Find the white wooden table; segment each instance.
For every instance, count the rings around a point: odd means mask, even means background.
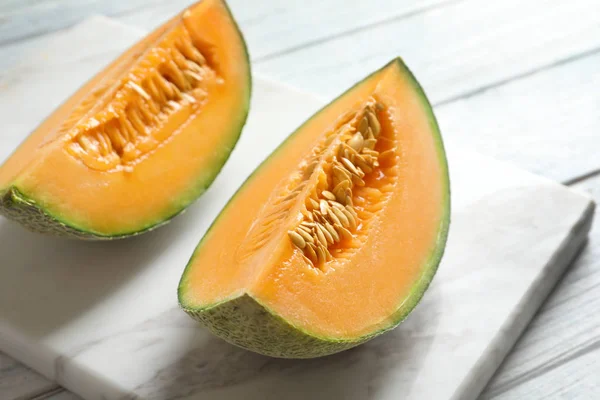
[[[597,156],[600,150],[600,3],[596,0],[511,0],[497,1],[471,0],[375,0],[352,3],[345,0],[262,1],[230,0],[230,5],[246,37],[253,62],[254,70],[329,98],[396,55],[402,55],[416,73],[434,103],[443,131],[482,153],[515,163],[526,169],[587,191],[600,201],[600,162]],[[599,219],[591,234],[589,244],[550,297],[482,396],[486,399],[600,399],[600,244],[600,223]],[[104,14],[126,23],[149,30],[191,2],[186,0],[3,0],[0,4],[0,74],[12,66],[46,34],[66,28],[93,14]],[[78,398],[0,353],[0,399],[33,399],[72,400]]]

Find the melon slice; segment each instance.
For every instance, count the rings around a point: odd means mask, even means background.
[[[163,224],[195,200],[213,181],[237,142],[248,113],[251,82],[248,57],[244,41],[225,3],[221,0],[202,0],[163,25],[136,44],[82,87],[50,116],[21,144],[0,169],[0,213],[21,223],[32,230],[87,239],[107,239],[138,234]]]
[[[323,356],[356,346],[398,325],[418,303],[433,277],[442,256],[448,232],[450,209],[449,179],[443,144],[431,107],[418,83],[400,59],[396,59],[360,82],[312,117],[285,141],[251,176],[230,201],[198,245],[181,278],[178,293],[182,308],[217,335],[236,345],[273,357],[304,358]]]

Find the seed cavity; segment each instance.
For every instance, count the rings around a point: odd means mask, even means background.
[[[400,164],[395,161],[398,152],[392,147],[397,132],[393,129],[386,111],[374,98],[368,98],[362,106],[350,110],[340,117],[316,140],[310,153],[303,157],[296,166],[291,166],[287,177],[279,181],[264,203],[246,234],[245,238],[235,251],[238,262],[243,263],[266,257],[283,248],[279,246],[288,240],[296,253],[302,254],[308,266],[326,274],[333,265],[329,262],[336,260],[336,269],[358,252],[369,237],[368,232],[376,221],[375,217],[395,191],[395,183],[399,176]],[[372,123],[373,118],[377,118],[377,124]]]
[[[352,241],[359,224],[359,216],[353,204],[353,191],[365,185],[364,178],[378,167],[380,154],[375,149],[381,133],[381,125],[376,113],[383,111],[383,106],[375,102],[370,102],[348,122],[350,129],[340,134],[343,139],[339,141],[328,172],[323,172],[324,176],[319,178],[319,183],[325,183],[325,188],[317,186],[305,203],[307,213],[299,224],[292,230],[288,231],[292,244],[303,252],[304,256],[316,267],[332,259],[332,248],[344,241]],[[390,149],[383,153],[386,159],[393,157],[396,149]],[[348,129],[347,125],[340,130]]]
[[[216,79],[216,73],[209,65],[199,48],[195,46],[189,33],[185,27],[181,26],[156,47],[151,49],[132,67],[126,76],[112,84],[112,91],[105,90],[110,96],[101,103],[97,96],[92,98],[101,105],[93,105],[84,99],[85,107],[79,107],[65,122],[61,128],[68,134],[67,151],[93,169],[108,170],[129,165],[158,146],[177,130],[161,129],[172,114],[180,112],[187,107],[196,113],[206,97],[206,86],[209,81]]]

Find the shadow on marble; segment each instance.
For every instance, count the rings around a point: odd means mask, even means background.
[[[139,274],[185,232],[189,232],[188,225],[202,221],[204,205],[215,201],[216,192],[208,191],[182,215],[177,216],[168,224],[156,230],[133,238],[111,241],[95,242],[53,237],[27,231],[17,224],[0,217],[0,252],[3,256],[0,268],[0,314],[9,325],[34,337],[43,337],[59,330],[112,295]],[[14,285],[14,289],[2,286],[2,281],[19,283],[26,279],[30,280],[24,285]],[[27,292],[22,291],[22,287],[29,287]],[[30,279],[33,273],[37,279]],[[194,248],[189,248],[190,255]]]
[[[403,374],[400,384],[408,393],[425,364],[425,360],[414,356],[418,354],[426,354],[436,332],[441,298],[432,291],[425,301],[409,317],[400,327],[365,344],[350,350],[323,358],[304,360],[277,359],[256,354],[232,345],[212,335],[198,325],[180,310],[172,310],[155,321],[161,325],[170,320],[172,324],[186,327],[188,343],[182,346],[189,348],[181,357],[158,371],[150,380],[134,389],[134,394],[123,398],[130,400],[141,398],[151,400],[184,399],[224,399],[243,398],[247,400],[280,399],[357,399],[377,398],[379,389],[389,390],[391,382],[393,387],[394,373],[403,360],[411,366],[411,374]],[[143,330],[148,331],[148,325]]]

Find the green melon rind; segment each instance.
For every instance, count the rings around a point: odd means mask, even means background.
[[[331,338],[321,337],[291,324],[247,293],[218,303],[199,307],[185,303],[185,281],[194,259],[204,242],[210,235],[210,228],[199,243],[185,269],[178,290],[179,304],[186,313],[209,329],[212,333],[237,346],[265,355],[282,358],[311,358],[329,355],[357,346],[398,326],[414,310],[432,281],[443,255],[450,225],[450,184],[448,168],[444,147],[439,127],[430,103],[421,86],[401,58],[397,58],[365,79],[394,64],[411,83],[416,94],[428,116],[431,132],[434,136],[437,144],[438,156],[443,169],[442,182],[445,194],[443,207],[444,211],[434,249],[423,268],[423,272],[419,280],[399,307],[387,321],[379,325],[372,333],[356,338]],[[238,190],[238,193],[269,160],[270,155],[250,176]],[[302,130],[303,124],[282,143],[272,154],[286,145],[294,135]],[[363,82],[363,79],[339,97],[342,97]],[[235,197],[235,194],[220,214],[224,214]],[[210,227],[218,223],[219,216]],[[328,104],[315,115],[326,109]]]
[[[15,221],[26,227],[30,230],[39,233],[82,239],[99,239],[93,233],[87,232],[73,227],[53,216],[39,206],[32,200],[28,198],[21,193],[14,187],[10,187],[6,190],[0,192],[0,214],[7,218]]]
[[[184,309],[193,318],[208,328],[212,333],[230,343],[243,348],[269,356],[281,358],[311,358],[334,353],[356,346],[361,342],[331,340],[320,338],[293,326],[273,313],[266,307],[248,294],[243,295],[203,309]]]
[[[170,217],[147,228],[130,233],[111,235],[104,235],[100,233],[89,231],[67,222],[52,214],[33,200],[20,192],[16,187],[12,186],[7,189],[0,192],[0,215],[1,215],[20,224],[24,227],[33,232],[62,237],[85,240],[112,240],[139,235],[155,229],[169,222],[174,216]]]
[[[189,192],[182,196],[184,200],[178,203],[176,207],[171,207],[171,211],[167,215],[134,230],[128,231],[105,233],[97,232],[81,224],[68,220],[68,216],[58,216],[35,200],[32,195],[27,195],[14,186],[0,190],[0,215],[19,223],[30,231],[62,237],[87,240],[109,240],[125,238],[139,235],[161,227],[182,212],[206,191],[217,177],[222,168],[229,158],[240,137],[249,113],[252,84],[252,79],[249,53],[243,36],[227,4],[222,2],[229,16],[230,20],[237,32],[243,48],[243,55],[246,67],[247,85],[244,95],[245,103],[240,110],[238,123],[233,127],[230,136],[231,146],[224,147],[224,151],[221,158],[215,162],[214,167],[208,174],[203,174],[204,179],[199,180]]]

